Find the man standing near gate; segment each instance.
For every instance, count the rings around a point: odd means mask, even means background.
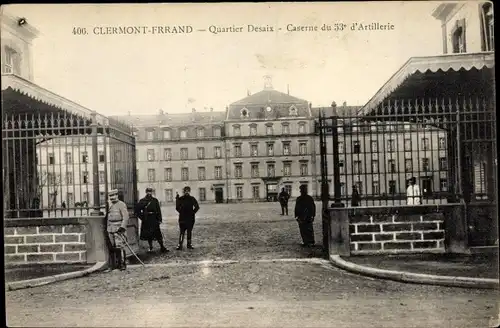
[[[288,193],[285,190],[283,187],[278,197],[281,207],[281,211],[282,211],[281,215],[288,215],[288,201],[290,197]]]
[[[307,185],[300,185],[300,196],[296,198],[295,213],[295,217],[299,225],[300,232],[303,242],[302,246],[306,247],[310,247],[314,246],[315,242],[313,224],[316,213],[316,208],[314,200],[311,196],[307,194]]]
[[[127,206],[124,202],[118,199],[118,190],[115,189],[108,192],[109,200],[107,212],[107,230],[109,239],[111,270],[117,269],[124,270],[126,269],[126,253],[125,248],[126,234],[129,217]]]
[[[168,252],[168,250],[163,243],[163,236],[159,225],[162,223],[162,216],[160,206],[158,200],[152,196],[153,189],[148,187],[146,190],[146,196],[140,200],[136,207],[135,212],[136,216],[141,220],[141,225],[140,240],[148,240],[149,248],[148,252],[153,252],[153,240],[157,240],[160,246],[160,252]]]
[[[187,231],[187,249],[193,249],[192,242],[192,230],[194,226],[195,222],[195,215],[200,208],[197,201],[194,197],[190,195],[190,187],[186,186],[183,190],[184,195],[180,197],[176,203],[176,209],[179,214],[179,227],[180,231],[179,238],[179,242],[177,250],[182,250],[183,246],[185,232]]]

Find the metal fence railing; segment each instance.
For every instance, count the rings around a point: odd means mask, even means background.
[[[118,188],[128,204],[132,205],[136,199],[135,176],[135,142],[130,128],[118,122],[107,121],[103,124],[98,124],[94,114],[91,119],[64,112],[47,112],[34,114],[7,114],[3,116],[2,138],[4,187],[4,215],[8,218],[73,216],[86,216],[97,210],[101,212],[106,202],[108,188]],[[121,152],[121,157],[114,157],[109,154]]]
[[[356,202],[366,206],[407,204],[407,190],[410,179],[415,178],[421,194],[423,204],[435,204],[460,201],[489,200],[493,202],[496,197],[496,185],[494,167],[496,137],[493,104],[485,99],[465,99],[443,99],[426,102],[413,101],[388,102],[381,105],[378,111],[366,116],[336,117],[321,117],[317,123],[317,134],[321,128],[323,137],[319,140],[323,147],[321,152],[322,160],[325,164],[322,169],[322,181],[331,181],[328,190],[328,194],[332,200],[337,196],[341,202],[349,206]],[[333,144],[337,144],[338,154],[334,154]],[[339,191],[335,194],[335,185],[337,181]],[[337,169],[338,177],[333,176]]]

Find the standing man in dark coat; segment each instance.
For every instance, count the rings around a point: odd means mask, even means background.
[[[283,187],[278,197],[281,207],[281,211],[282,211],[281,215],[288,215],[288,201],[290,197],[290,195],[286,192],[284,188]]]
[[[149,245],[149,252],[153,252],[153,240],[157,240],[160,246],[161,252],[169,252],[163,243],[163,236],[159,226],[162,222],[162,216],[160,206],[158,200],[152,196],[153,189],[148,187],[146,190],[146,197],[142,198],[137,205],[135,211],[136,216],[142,221],[141,227],[140,238],[142,240],[147,240]]]
[[[184,195],[180,197],[176,202],[176,209],[179,214],[179,227],[180,231],[179,238],[179,243],[177,249],[182,251],[185,232],[187,231],[187,249],[193,249],[192,242],[192,230],[194,226],[195,222],[195,215],[200,208],[197,201],[194,197],[190,195],[190,187],[186,186],[183,190]]]
[[[295,213],[295,217],[299,225],[300,232],[303,242],[302,246],[307,247],[314,246],[315,242],[313,224],[316,213],[316,208],[314,200],[311,196],[307,194],[307,185],[300,185],[300,196],[296,200]]]

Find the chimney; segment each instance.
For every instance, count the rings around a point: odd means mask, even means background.
[[[287,84],[287,94],[290,95],[289,86],[289,84]]]
[[[160,109],[159,112],[160,115],[164,115],[164,113],[162,109]]]
[[[196,113],[196,109],[194,108],[192,108],[192,113]]]
[[[213,107],[210,107],[210,112],[213,112]]]
[[[250,96],[251,94],[249,89],[247,89],[247,96]]]
[[[343,105],[344,108],[345,106],[346,108],[347,104],[344,100]]]

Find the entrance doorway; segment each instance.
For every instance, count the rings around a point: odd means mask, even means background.
[[[216,203],[223,203],[223,188],[219,187],[217,188],[215,188],[215,199]]]
[[[271,183],[266,185],[266,198],[268,202],[270,202],[277,201],[278,195],[277,183]]]
[[[422,194],[426,196],[432,195],[433,190],[432,185],[433,180],[429,177],[424,177],[426,178],[422,178]]]

